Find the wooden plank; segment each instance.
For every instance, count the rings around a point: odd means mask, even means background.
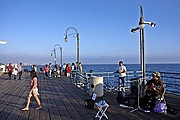
[[[19,90],[19,91],[13,100],[14,102],[13,106],[14,106],[10,114],[7,119],[10,120],[14,119],[18,119],[19,115],[21,111],[21,108],[23,108],[22,102],[23,98],[22,100],[21,97],[26,90],[26,88],[22,87],[25,85],[25,82],[23,82],[24,84],[22,84],[20,89]]]
[[[17,102],[15,98],[16,98],[16,96],[21,88],[21,85],[22,87],[23,83],[16,84],[19,82],[17,81],[13,81],[13,83],[15,83],[13,87],[9,93],[8,93],[4,96],[2,100],[4,101],[4,107],[3,112],[1,115],[0,113],[0,118],[7,119],[9,114],[10,114],[13,108],[12,105],[13,107],[16,102]],[[7,114],[3,114],[4,112]]]
[[[14,80],[9,81],[0,79],[0,86],[3,86],[0,96],[0,119],[27,120],[27,119],[44,120],[54,120],[52,119],[67,120],[75,119],[82,120],[84,119],[89,120],[93,120],[97,112],[97,108],[93,109],[86,109],[84,105],[84,100],[90,96],[72,84],[70,84],[70,80],[62,75],[61,78],[49,78],[45,80],[43,79],[42,75],[38,77],[38,85],[40,96],[39,95],[43,109],[41,110],[34,110],[37,106],[35,99],[31,98],[31,103],[29,111],[20,111],[25,106],[26,102],[26,98],[28,94],[29,88],[29,81],[27,80],[14,81]],[[104,91],[104,98],[110,106],[106,113],[110,119],[115,119],[128,120],[126,119],[137,120],[135,119],[144,120],[148,119],[151,120],[156,120],[161,119],[165,120],[172,119],[180,119],[180,115],[168,114],[160,114],[151,112],[147,114],[140,111],[136,111],[130,114],[131,109],[127,109],[119,107],[116,100],[117,92],[108,92]],[[180,101],[179,103],[180,97],[178,96],[170,95],[166,94],[166,98],[168,102],[176,108],[180,106]],[[24,76],[25,79],[29,79],[29,76]],[[100,100],[100,97],[96,101]]]
[[[39,79],[38,80],[38,86],[40,86],[40,89],[39,90],[41,103],[43,107],[41,111],[40,112],[40,118],[38,119],[43,120],[50,120],[49,111],[47,110],[49,110],[48,106],[47,102],[48,104],[46,97],[47,99],[46,87],[48,86],[45,86],[46,84],[45,85],[46,81]]]

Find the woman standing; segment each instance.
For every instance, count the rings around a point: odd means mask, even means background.
[[[70,77],[71,68],[70,64],[68,64],[66,70],[67,73],[66,74],[67,77]]]
[[[37,85],[37,75],[35,71],[33,71],[32,70],[31,75],[32,80],[30,82],[31,90],[30,88],[29,94],[27,98],[27,102],[26,107],[22,109],[22,111],[26,111],[29,110],[30,100],[32,96],[33,95],[38,105],[37,109],[36,107],[37,110],[42,109],[42,107],[39,99],[38,96],[39,95]]]

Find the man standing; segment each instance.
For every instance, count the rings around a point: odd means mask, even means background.
[[[14,68],[10,62],[8,67],[7,67],[9,78],[9,80],[11,80],[12,72]]]
[[[19,80],[21,80],[22,74],[22,64],[21,62],[18,66],[18,68]]]
[[[117,70],[119,74],[119,85],[120,87],[124,87],[124,82],[126,74],[126,67],[124,66],[122,61],[119,62],[118,70]]]
[[[49,63],[49,77],[51,77],[52,73],[52,65],[53,64]]]

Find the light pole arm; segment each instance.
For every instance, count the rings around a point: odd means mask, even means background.
[[[66,31],[66,35],[68,36],[68,30],[71,29],[75,30],[76,34],[79,32],[73,27],[69,27]]]
[[[57,46],[59,46],[60,51],[60,55],[61,59],[60,62],[60,66],[62,66],[62,47],[58,44],[57,43],[54,47],[54,51],[55,51]],[[56,56],[56,52],[54,52],[55,56]],[[56,57],[54,58],[56,59]]]
[[[78,31],[73,27],[69,27],[66,31],[65,38],[65,42],[69,41],[68,40],[68,36],[75,34],[76,34],[77,42],[77,61],[79,64],[80,60],[80,40]],[[68,30],[69,30],[72,29],[76,32],[74,33],[72,33],[68,34]]]

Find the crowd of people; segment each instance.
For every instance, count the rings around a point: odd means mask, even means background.
[[[21,80],[22,74],[22,63],[21,63],[17,65],[18,64],[12,65],[10,62],[9,64],[6,68],[9,78],[10,81],[12,78],[12,73],[14,73],[14,80],[18,80],[17,79]],[[16,77],[19,76],[18,78]]]
[[[44,72],[44,76],[45,78],[54,77],[60,77],[60,75],[65,75],[66,77],[70,77],[70,73],[73,71],[80,71],[78,72],[82,73],[82,67],[81,62],[76,62],[76,65],[75,63],[69,64],[71,63],[65,64],[65,63],[61,66],[56,65],[52,66],[52,63],[47,64],[42,68],[40,68],[40,71]],[[6,67],[6,73],[8,74],[9,78],[10,81],[12,78],[12,76],[14,76],[14,80],[21,80],[23,71],[22,64],[23,63],[15,64],[9,63]],[[25,72],[29,72],[32,71],[38,72],[37,66],[35,64],[31,66],[31,70],[26,69],[28,70]],[[25,68],[24,71],[26,70]]]
[[[60,75],[63,75],[67,77],[70,77],[70,73],[73,71],[80,71],[78,72],[82,73],[82,67],[81,62],[78,63],[77,61],[75,65],[75,63],[69,64],[71,63],[66,64],[65,62],[62,66],[58,66],[56,63],[53,68],[51,63],[45,65],[44,68],[41,68],[41,71],[45,73],[44,74],[45,78],[54,77],[60,77]],[[33,65],[32,67],[33,71],[35,69],[37,69],[35,65]]]

